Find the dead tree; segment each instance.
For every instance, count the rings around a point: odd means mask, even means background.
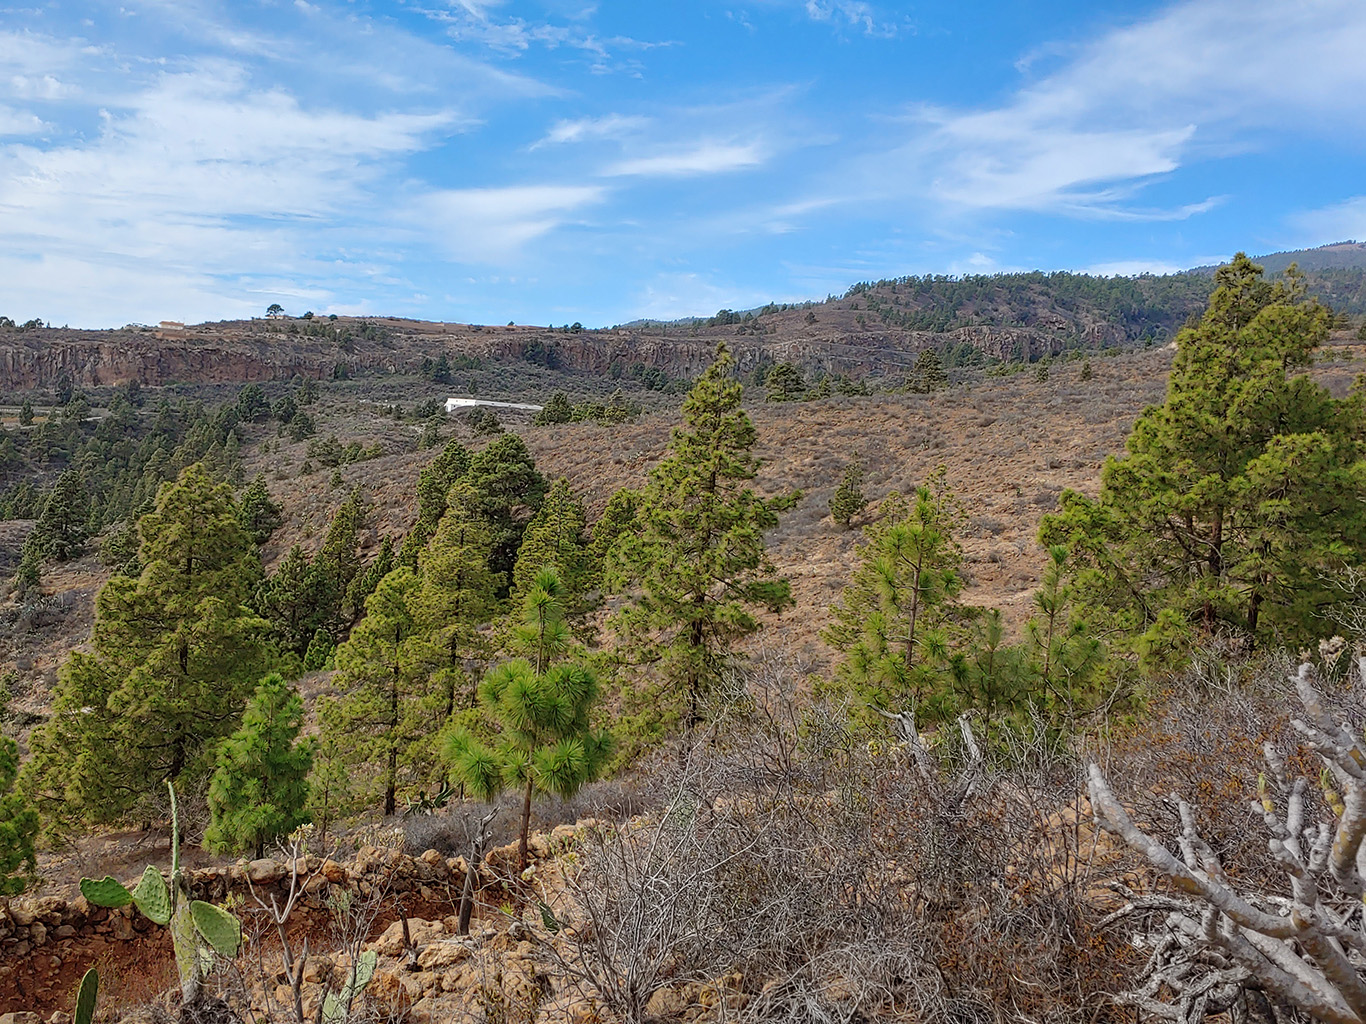
[[[1333,1024],[1366,1024],[1366,923],[1362,913],[1366,890],[1366,745],[1358,733],[1332,719],[1316,686],[1315,667],[1303,663],[1293,680],[1305,714],[1290,723],[1323,764],[1322,801],[1312,799],[1311,783],[1304,777],[1290,778],[1283,754],[1268,743],[1264,750],[1268,770],[1259,781],[1259,798],[1251,807],[1266,825],[1270,855],[1286,876],[1284,893],[1249,892],[1230,876],[1198,830],[1191,806],[1177,800],[1182,827],[1176,854],[1135,824],[1110,788],[1097,764],[1089,766],[1089,791],[1097,823],[1120,838],[1172,881],[1175,895],[1135,895],[1111,919],[1156,911],[1164,913],[1164,927],[1150,937],[1153,951],[1138,988],[1122,999],[1162,1019],[1194,1023],[1209,1014],[1228,1011],[1233,1018],[1284,1021],[1308,1016]],[[1366,685],[1366,658],[1358,657],[1356,667]]]

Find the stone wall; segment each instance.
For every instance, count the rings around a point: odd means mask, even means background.
[[[330,926],[333,914],[326,901],[329,892],[338,888],[379,905],[369,935],[383,954],[390,951],[381,933],[396,923],[400,912],[413,919],[435,921],[437,929],[454,930],[454,914],[466,871],[464,858],[446,858],[433,849],[416,856],[381,847],[363,846],[352,860],[342,862],[308,855],[291,864],[270,858],[186,872],[186,881],[193,898],[238,907],[248,935],[252,931],[254,897],[283,904],[293,885],[303,890],[291,919],[292,931],[317,934]],[[158,967],[168,969],[173,957],[169,929],[150,922],[131,905],[115,909],[92,906],[82,897],[37,896],[0,900],[0,1014],[29,1010],[49,1021],[51,1013],[69,1009],[77,979],[88,967],[101,963],[122,963],[151,974]],[[515,875],[516,843],[491,850],[477,868],[482,904],[500,902]],[[595,824],[592,820],[531,836],[530,848],[533,859],[551,859],[553,851],[573,838],[579,828]],[[131,890],[137,879],[123,880]]]

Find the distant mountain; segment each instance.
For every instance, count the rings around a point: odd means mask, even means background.
[[[1307,272],[1342,270],[1366,270],[1366,243],[1360,243],[1354,240],[1347,240],[1309,249],[1284,251],[1251,257],[1270,274],[1282,273],[1291,263],[1297,264],[1300,270]],[[1217,267],[1210,265],[1192,269],[1196,273],[1212,273]]]

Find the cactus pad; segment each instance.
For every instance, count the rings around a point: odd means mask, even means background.
[[[125,887],[111,876],[107,876],[102,880],[82,878],[80,882],[80,891],[90,904],[107,908],[117,908],[132,902],[133,896]]]
[[[201,936],[222,956],[230,958],[236,956],[241,940],[241,926],[239,921],[232,913],[212,904],[195,900],[190,905],[190,911],[196,928]]]
[[[98,992],[99,974],[94,967],[85,972],[78,989],[73,1017],[73,1024],[91,1024],[94,1014]]]
[[[377,964],[377,953],[373,950],[369,950],[360,954],[354,969],[351,986],[354,992],[362,991],[373,977]]]
[[[164,926],[170,922],[171,914],[170,896],[165,882],[160,872],[155,867],[148,865],[132,896],[139,909],[144,915],[155,923]]]
[[[339,993],[330,993],[325,996],[322,1007],[322,1019],[325,1024],[344,1024],[347,1018],[348,1008],[355,997],[372,980],[377,964],[377,953],[373,950],[362,952],[348,974],[346,983]]]

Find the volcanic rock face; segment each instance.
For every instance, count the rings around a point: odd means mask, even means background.
[[[858,325],[847,316],[831,314],[815,325],[790,317],[774,317],[766,328],[737,330],[734,326],[652,326],[573,332],[534,327],[485,327],[391,319],[360,321],[343,318],[325,328],[339,333],[369,330],[373,336],[361,341],[287,330],[261,321],[237,321],[198,325],[173,331],[131,327],[103,332],[60,328],[0,329],[0,387],[13,391],[52,387],[64,378],[77,386],[117,385],[131,381],[153,386],[174,383],[224,384],[330,376],[340,364],[352,374],[416,372],[424,359],[442,354],[497,360],[528,360],[563,370],[602,375],[637,364],[659,369],[671,377],[689,378],[710,364],[718,341],[727,342],[742,372],[776,361],[796,362],[808,369],[855,375],[904,369],[925,348],[967,343],[996,359],[1036,359],[1060,351],[1065,334],[1044,324],[1026,327],[973,326],[940,333]],[[1106,323],[1085,326],[1085,341],[1091,344],[1122,344],[1122,331]]]
[[[120,332],[80,332],[55,329],[0,333],[0,384],[10,389],[23,390],[54,385],[64,376],[77,386],[115,385],[135,380],[151,386],[173,382],[230,383],[288,378],[298,375],[319,377],[325,371],[322,361],[286,349],[271,351],[223,339],[197,343],[163,340],[150,333]]]

